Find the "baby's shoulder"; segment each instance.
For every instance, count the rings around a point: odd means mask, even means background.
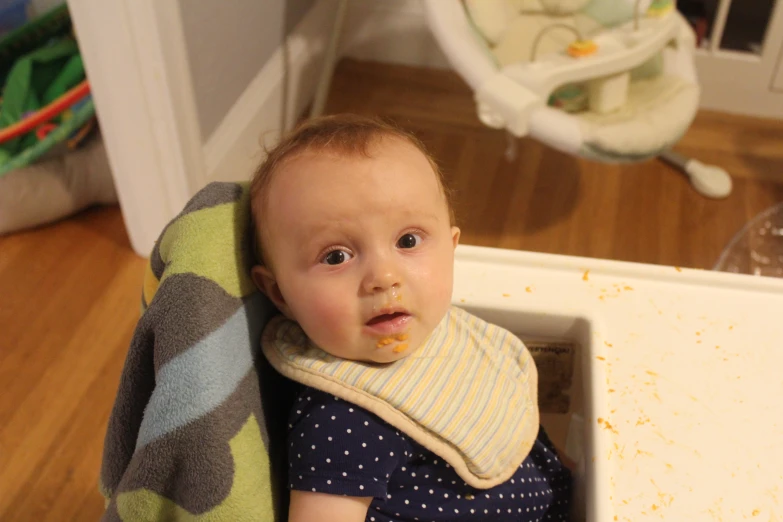
[[[313,388],[305,387],[296,399],[290,415],[289,428],[296,430],[305,430],[316,429],[328,431],[335,431],[339,430],[347,434],[354,433],[358,430],[365,433],[380,436],[397,436],[398,431],[370,412],[354,404],[332,395]]]

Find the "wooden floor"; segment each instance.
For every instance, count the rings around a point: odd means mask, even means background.
[[[386,115],[419,133],[439,159],[455,192],[464,243],[710,269],[730,237],[752,216],[783,199],[783,123],[704,113],[679,146],[681,151],[729,168],[735,177],[735,192],[725,201],[711,201],[698,196],[681,176],[655,161],[631,166],[608,166],[570,158],[528,140],[521,140],[518,159],[512,163],[504,161],[505,135],[482,127],[475,117],[470,93],[458,78],[451,73],[342,61],[334,80],[328,110]],[[97,521],[103,508],[96,484],[106,422],[138,312],[143,261],[132,253],[118,208],[91,210],[49,227],[0,238],[0,521]]]

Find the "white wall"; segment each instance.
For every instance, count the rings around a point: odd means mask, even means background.
[[[180,0],[179,4],[202,141],[206,140],[215,130],[242,93],[283,43],[285,38],[314,4],[313,0]]]

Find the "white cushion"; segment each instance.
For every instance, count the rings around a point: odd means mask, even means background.
[[[513,5],[507,0],[465,0],[465,6],[468,14],[475,25],[485,38],[489,42],[493,45],[497,44],[505,36],[509,23],[516,15]]]

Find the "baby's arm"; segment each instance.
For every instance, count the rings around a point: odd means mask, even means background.
[[[289,420],[288,455],[289,467],[288,471],[291,500],[289,515],[289,522],[364,522],[373,499],[387,499],[388,480],[406,454],[407,448],[404,436],[374,415],[359,407],[322,392],[305,387],[296,402]]]
[[[364,522],[372,499],[371,497],[352,497],[300,491],[294,490],[291,494],[288,522]]]

